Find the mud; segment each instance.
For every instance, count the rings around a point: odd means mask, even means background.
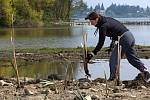
[[[102,78],[98,78],[94,80],[92,80],[84,78],[77,80],[56,80],[40,79],[24,78],[20,78],[21,87],[20,88],[16,87],[18,86],[15,78],[1,78],[0,83],[0,100],[83,100],[80,98],[89,98],[86,100],[149,100],[150,98],[150,82],[146,82],[146,83],[140,80],[128,80],[120,82],[119,86],[115,85],[115,81],[106,81],[106,80]]]

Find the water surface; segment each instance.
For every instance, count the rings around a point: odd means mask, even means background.
[[[24,77],[31,77],[35,78],[38,77],[43,78],[47,78],[49,74],[50,75],[53,74],[57,74],[62,77],[62,79],[64,78],[66,74],[66,70],[68,69],[69,75],[70,76],[75,79],[84,78],[85,76],[84,70],[83,67],[83,63],[79,62],[50,62],[44,61],[46,62],[39,62],[24,66],[20,66],[19,69],[20,76]],[[98,59],[93,61],[97,63],[89,64],[88,63],[89,69],[89,70],[92,76],[91,79],[94,79],[99,77],[104,78],[104,71],[106,74],[108,79],[110,73],[109,72],[109,63],[107,59]],[[121,68],[120,72],[121,76],[120,75],[121,80],[130,80],[135,78],[135,76],[140,72],[137,69],[130,65],[126,59],[122,59],[121,62]],[[11,77],[16,75],[15,74],[12,68],[13,67],[0,67],[0,76],[7,76]],[[150,63],[150,59],[141,59],[142,61],[148,68],[150,71],[150,66],[149,68]]]
[[[96,37],[92,34],[94,33],[96,28],[92,26],[84,25],[86,26],[81,26],[63,27],[59,27],[41,28],[15,28],[15,42],[16,48],[61,48],[76,47],[80,47],[82,42],[83,42],[82,37],[82,33],[88,33],[87,44],[90,48],[90,46],[94,46],[97,44],[98,40],[98,33]],[[143,45],[150,45],[150,26],[146,25],[129,25],[126,27],[128,27],[135,37],[136,41],[136,44]],[[7,49],[11,47],[10,38],[10,29],[0,29],[0,49]],[[106,39],[104,46],[108,46],[110,42],[110,40],[111,39],[107,38]]]

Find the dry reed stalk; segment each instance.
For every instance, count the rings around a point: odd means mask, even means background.
[[[11,22],[11,41],[13,53],[13,67],[15,71],[18,85],[18,87],[20,87],[19,74],[16,60],[15,46],[14,42],[15,38],[14,37],[14,28],[13,24],[14,20],[14,7],[12,11]],[[13,0],[12,1],[12,7],[14,4]]]
[[[88,66],[88,62],[86,58],[87,58],[87,33],[83,32],[83,28],[82,27],[82,31],[83,41],[83,52],[84,58],[83,56],[84,69],[85,73],[88,79],[88,77],[92,77],[91,76],[89,73]]]
[[[105,91],[106,89],[106,98],[107,98],[109,94],[108,89],[108,84],[106,74],[104,70],[105,82],[106,86]]]

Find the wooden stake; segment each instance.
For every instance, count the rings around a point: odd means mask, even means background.
[[[116,85],[119,86],[120,84],[120,70],[121,56],[121,49],[122,49],[119,43],[120,39],[120,36],[118,36],[118,40],[117,47],[118,48],[117,53],[117,60],[116,73]]]

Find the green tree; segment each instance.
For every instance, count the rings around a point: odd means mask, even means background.
[[[0,0],[0,26],[3,26],[10,27],[11,25],[12,11],[12,5],[11,7],[12,3],[11,5],[11,0]]]
[[[70,14],[72,6],[72,3],[77,0],[13,0],[14,1],[14,5],[13,7],[15,12],[14,15],[15,20],[14,24],[15,26],[28,27],[32,27],[43,26],[44,23],[48,23],[54,19],[59,20],[65,20],[70,18]],[[1,26],[5,26],[9,27],[11,24],[11,19],[12,9],[11,2],[12,0],[0,0],[0,24]]]
[[[26,0],[16,0],[15,4],[16,10],[16,19],[15,24],[20,26],[21,25],[25,25],[26,27],[35,26],[35,27],[39,25],[43,25],[42,16],[43,18],[43,12],[42,10],[38,11],[32,8],[32,7],[28,1]]]

